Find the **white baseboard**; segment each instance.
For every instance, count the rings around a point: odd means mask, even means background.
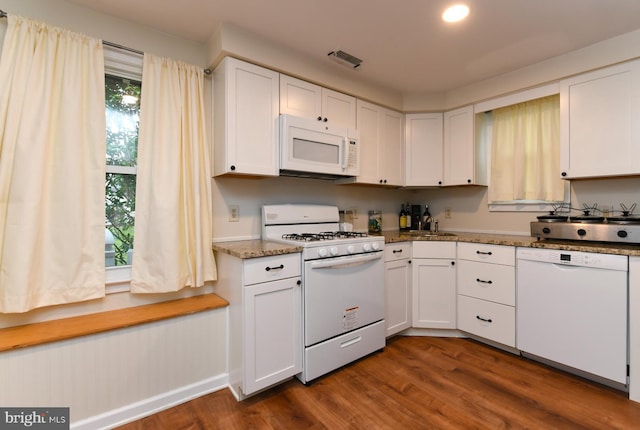
[[[111,429],[142,418],[196,398],[228,387],[228,374],[220,374],[220,375],[155,396],[127,406],[76,422],[71,423],[70,428],[74,430],[84,430]]]

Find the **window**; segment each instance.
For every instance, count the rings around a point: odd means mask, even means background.
[[[490,149],[489,166],[489,207],[491,211],[547,211],[556,207],[569,206],[569,183],[560,178],[560,169],[559,165],[560,153],[559,96],[554,85],[478,105],[475,108],[479,137],[484,140]]]
[[[139,104],[141,83],[124,78],[107,75],[105,80],[107,140],[106,169],[106,200],[105,263],[107,267],[130,265],[134,234],[137,145],[139,122]]]
[[[142,67],[143,56],[126,50],[105,45],[105,97],[106,133],[107,144],[105,189],[106,193],[105,210],[105,264],[107,268],[107,284],[124,286],[128,283],[131,274],[130,269],[134,239],[136,174]],[[108,292],[120,291],[128,288],[128,284],[125,288],[109,288]]]

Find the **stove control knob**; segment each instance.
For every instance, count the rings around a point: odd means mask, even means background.
[[[324,248],[322,248],[318,250],[318,255],[323,258],[327,256],[327,250]]]
[[[349,245],[347,248],[347,252],[350,254],[353,254],[355,251],[355,247],[353,245]]]
[[[371,250],[371,244],[367,243],[366,242],[363,246],[363,250],[366,252],[370,252]]]
[[[617,232],[617,236],[621,238],[625,238],[629,235],[628,234],[625,230],[620,230]]]
[[[379,249],[379,243],[377,242],[373,242],[372,244],[372,248],[375,252],[376,251]]]
[[[330,248],[330,254],[333,256],[337,256],[338,254],[338,249],[337,247],[334,247]]]
[[[577,234],[582,237],[583,235],[584,237],[587,233],[586,230],[585,230],[581,228],[577,230]]]
[[[542,231],[545,234],[549,234],[551,231],[552,230],[548,227],[544,227]]]

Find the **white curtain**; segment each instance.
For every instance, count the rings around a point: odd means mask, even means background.
[[[104,296],[105,282],[104,251],[105,159],[105,116],[104,61],[101,41],[10,14],[0,65],[0,313],[24,312],[37,307],[81,301]]]
[[[204,78],[202,68],[151,55],[144,54],[137,174],[135,235],[132,266],[131,291],[135,293],[154,293],[176,291],[186,286],[201,287],[207,281],[217,279],[217,274],[212,249],[210,170],[204,107]]]
[[[492,110],[493,130],[491,157],[491,177],[489,191],[489,202],[507,202],[517,200],[537,200],[553,202],[564,202],[564,181],[559,177],[560,165],[560,121],[559,95],[554,95],[498,109]]]

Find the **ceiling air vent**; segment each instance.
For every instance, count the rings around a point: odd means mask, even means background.
[[[352,55],[341,50],[334,51],[328,52],[328,56],[336,62],[342,65],[355,69],[359,68],[362,62],[362,60]]]

